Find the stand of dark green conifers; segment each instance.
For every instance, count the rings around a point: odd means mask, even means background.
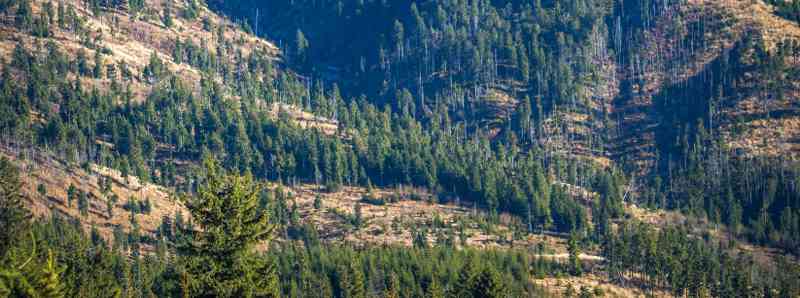
[[[206,174],[196,197],[185,199],[193,217],[194,228],[178,221],[163,230],[153,245],[159,247],[155,254],[139,254],[145,236],[131,237],[111,245],[93,231],[87,236],[81,226],[57,215],[47,219],[31,220],[21,200],[17,169],[4,158],[0,163],[0,222],[5,228],[0,233],[4,240],[0,260],[0,296],[5,297],[224,297],[427,297],[496,297],[547,296],[547,292],[532,283],[534,278],[582,274],[581,261],[562,262],[536,257],[542,251],[457,249],[448,245],[408,248],[388,246],[365,248],[320,243],[313,229],[303,231],[299,242],[270,245],[266,252],[254,250],[254,245],[270,239],[274,226],[269,219],[269,214],[252,207],[258,203],[260,187],[251,176],[228,175],[212,161],[207,162]],[[646,290],[666,290],[677,295],[748,296],[775,295],[790,298],[800,291],[796,282],[800,269],[796,264],[779,259],[776,266],[764,266],[743,254],[729,254],[716,241],[694,238],[678,228],[653,229],[644,225],[623,226],[616,233],[609,233],[601,240],[607,274],[614,280],[623,283],[638,280],[647,283]],[[602,295],[602,290],[583,288],[580,295]],[[577,253],[579,244],[570,239],[570,253]]]
[[[493,216],[506,211],[521,219],[517,229],[529,234],[547,230],[570,234],[584,246],[600,245],[606,255],[608,274],[620,282],[635,277],[674,293],[726,295],[733,293],[797,296],[796,271],[791,262],[781,262],[780,270],[771,270],[720,247],[716,240],[681,236],[681,228],[664,228],[657,232],[633,226],[614,229],[624,219],[624,199],[652,209],[671,209],[727,227],[728,237],[776,247],[797,255],[800,244],[800,166],[790,159],[733,156],[715,135],[721,130],[716,111],[721,104],[756,93],[772,99],[790,95],[799,72],[785,62],[797,52],[797,44],[786,42],[769,51],[752,38],[742,37],[730,51],[682,83],[668,84],[653,97],[654,107],[646,113],[656,118],[652,175],[633,179],[624,155],[616,166],[603,167],[547,145],[556,135],[603,157],[614,152],[621,129],[596,98],[583,97],[588,85],[605,83],[598,62],[609,60],[624,69],[640,63],[639,49],[646,32],[683,0],[624,1],[455,1],[209,1],[209,7],[238,21],[240,28],[277,41],[284,49],[281,62],[258,50],[245,54],[231,50],[237,41],[226,37],[227,28],[203,21],[203,27],[218,37],[205,43],[176,39],[170,48],[172,61],[200,69],[199,91],[171,70],[155,51],[139,75],[123,62],[107,63],[103,40],[83,39],[84,50],[68,54],[53,36],[56,30],[86,36],[89,30],[72,6],[55,0],[34,11],[29,0],[0,0],[0,16],[36,43],[19,42],[8,59],[0,60],[0,140],[5,148],[40,150],[82,167],[94,163],[165,186],[192,199],[217,191],[201,164],[204,156],[216,156],[227,177],[245,184],[268,181],[316,183],[333,192],[345,185],[382,186],[411,185],[429,190],[438,201],[474,204]],[[45,291],[73,296],[120,295],[133,296],[190,294],[199,296],[310,293],[339,296],[410,291],[416,295],[457,295],[454,284],[475,295],[539,293],[529,282],[529,276],[581,273],[579,261],[567,265],[541,261],[523,252],[454,251],[446,248],[356,248],[317,244],[312,228],[293,227],[305,244],[255,253],[249,247],[268,227],[258,226],[252,239],[219,239],[194,232],[227,222],[171,219],[166,222],[175,232],[156,240],[137,231],[115,231],[114,243],[106,243],[97,235],[85,236],[72,220],[57,217],[27,222],[14,174],[4,174],[3,210],[1,295],[44,295]],[[338,131],[332,135],[296,126],[285,113],[274,117],[266,107],[274,103],[288,104],[338,122]],[[292,225],[285,202],[263,200],[253,209],[249,192],[238,194],[242,216],[259,222],[269,210],[275,217],[270,224]],[[186,5],[158,7],[161,25],[172,28],[176,18],[196,20],[203,4],[189,0]],[[92,15],[110,14],[113,8],[133,13],[145,11],[144,1],[85,1]],[[689,26],[680,47],[704,46],[713,28],[702,21]],[[565,112],[586,115],[587,135],[571,133],[558,116]],[[580,205],[557,181],[598,193],[590,208]],[[617,102],[635,98],[635,78],[623,78]],[[130,87],[132,82],[153,82],[143,101],[137,102]],[[90,88],[82,81],[108,79],[108,89]],[[792,20],[792,5],[777,3],[780,15]],[[156,256],[139,253],[142,242],[158,247]],[[682,51],[670,63],[690,63],[691,51]],[[149,205],[145,200],[128,207],[136,212],[147,212]],[[85,198],[75,193],[76,208],[86,209]],[[732,133],[742,133],[744,119],[737,119]],[[766,115],[775,118],[796,113],[790,110]],[[680,14],[674,13],[674,26],[686,23]],[[636,184],[637,196],[629,196],[630,186]]]

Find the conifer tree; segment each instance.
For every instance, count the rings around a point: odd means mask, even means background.
[[[28,213],[23,204],[23,198],[20,192],[21,187],[18,170],[7,158],[3,157],[0,160],[0,228],[0,257],[2,257],[8,249],[22,233],[27,228],[27,223]]]
[[[486,267],[476,278],[471,290],[472,297],[500,298],[509,297],[508,290],[504,282],[495,269],[491,267]]]
[[[194,240],[182,245],[179,249],[183,270],[189,278],[189,288],[183,290],[188,294],[194,296],[239,297],[278,297],[279,289],[273,266],[266,260],[257,256],[253,249],[256,244],[269,240],[274,227],[269,223],[268,212],[258,212],[259,195],[263,187],[254,181],[252,176],[239,176],[225,173],[216,160],[208,158],[204,161],[207,177],[195,196],[187,199],[187,208],[191,211],[193,219],[200,229],[195,232]]]
[[[33,14],[30,2],[30,0],[22,0],[18,1],[18,5],[15,18],[15,22],[18,28],[25,30],[30,30],[32,26],[33,22]]]
[[[93,74],[95,78],[99,78],[103,77],[103,69],[104,67],[102,55],[101,51],[97,50],[95,52],[94,59],[94,63]]]
[[[57,264],[54,257],[53,252],[49,250],[46,262],[42,267],[40,275],[37,281],[41,288],[40,297],[53,298],[57,298],[64,297],[64,286],[60,279],[62,274],[65,269]]]
[[[461,269],[456,283],[458,286],[449,289],[448,294],[449,297],[471,297],[472,293],[472,288],[475,282],[476,274],[475,262],[471,257],[464,262],[466,262]]]
[[[354,298],[366,298],[365,277],[363,271],[359,267],[361,266],[356,262],[351,262],[347,269],[349,277],[350,277],[349,282],[346,286],[346,293],[345,297]]]
[[[573,232],[570,237],[568,243],[569,258],[571,270],[573,275],[578,276],[582,275],[583,271],[582,265],[580,259],[579,260],[580,249],[578,246],[578,241],[576,233]]]
[[[70,185],[67,190],[67,206],[70,207],[71,207],[72,201],[75,200],[77,195],[78,191],[74,184],[70,184]]]
[[[396,273],[392,272],[389,276],[387,280],[386,290],[385,291],[384,298],[399,298],[400,296],[400,283],[398,277]]]
[[[306,38],[304,33],[298,29],[295,35],[295,56],[297,60],[298,65],[305,65],[307,58],[307,50],[309,46],[309,42]]]
[[[41,183],[40,182],[37,186],[37,192],[42,198],[46,198],[47,196],[47,189],[45,185]]]
[[[88,210],[89,206],[88,197],[87,193],[83,191],[79,191],[78,194],[78,208],[81,215],[81,216],[86,217],[88,214]]]

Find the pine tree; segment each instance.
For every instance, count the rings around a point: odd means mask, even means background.
[[[113,216],[113,209],[115,205],[117,202],[118,198],[116,194],[113,194],[107,198],[106,201],[106,209],[108,218],[111,219]]]
[[[578,244],[577,234],[573,232],[570,237],[568,243],[569,258],[571,270],[573,275],[577,276],[581,276],[583,272],[582,264],[579,257],[580,251]]]
[[[486,267],[476,278],[470,292],[472,297],[502,298],[509,297],[509,291],[503,280],[494,268],[490,267]]]
[[[405,39],[404,26],[399,20],[395,20],[394,25],[394,29],[392,37],[395,44],[396,56],[402,60],[405,58],[404,43]]]
[[[63,1],[59,1],[58,4],[57,9],[58,27],[62,29],[66,29],[66,21],[65,23],[66,17],[66,10]]]
[[[78,72],[81,76],[85,76],[89,75],[90,71],[88,64],[86,51],[82,48],[80,48],[77,53],[77,58],[76,56],[77,62]]]
[[[412,231],[413,240],[412,238],[413,247],[420,249],[426,249],[428,248],[428,244],[427,233],[424,228],[422,229]]]
[[[164,24],[167,28],[171,28],[173,26],[173,22],[172,9],[170,4],[165,2],[164,7],[164,11],[163,15],[162,20]]]
[[[45,185],[41,183],[40,182],[37,186],[37,192],[42,198],[46,198],[47,196],[47,189]]]
[[[83,191],[78,191],[78,208],[81,215],[81,216],[86,217],[88,214],[88,210],[89,206],[88,197],[87,193]]]
[[[356,262],[350,262],[348,269],[348,274],[350,278],[348,285],[347,283],[346,293],[347,293],[345,297],[352,298],[366,298],[365,277],[363,271],[359,267],[361,265]]]
[[[102,55],[101,51],[97,50],[95,51],[94,60],[94,66],[93,73],[95,78],[102,78],[103,76],[103,69],[104,67]]]
[[[70,184],[70,185],[67,190],[67,206],[70,207],[71,207],[72,201],[75,200],[78,193],[78,191],[74,184]]]
[[[444,298],[445,296],[444,292],[439,284],[439,283],[435,277],[433,277],[428,284],[426,289],[426,293],[425,297],[430,298]]]
[[[51,298],[57,298],[64,297],[65,295],[64,285],[61,280],[61,275],[65,269],[59,266],[56,262],[53,254],[51,250],[48,250],[48,256],[46,262],[41,270],[40,275],[38,279],[38,283],[41,289],[38,297]]]
[[[22,0],[18,1],[18,5],[15,18],[15,22],[18,28],[25,30],[29,30],[32,28],[33,20],[33,14],[30,2],[30,0]]]
[[[21,187],[18,170],[7,158],[3,157],[0,160],[0,227],[0,257],[2,257],[9,248],[27,227],[28,210],[24,208],[23,198],[20,191]]]
[[[269,223],[268,213],[258,211],[259,195],[263,187],[254,181],[252,176],[239,176],[225,173],[216,160],[208,158],[204,161],[207,178],[195,197],[187,198],[187,206],[199,228],[193,240],[179,247],[182,268],[190,278],[189,289],[184,289],[189,295],[200,296],[239,297],[278,297],[279,288],[273,266],[265,259],[257,256],[253,250],[254,245],[268,240],[275,227]]]
[[[477,275],[475,265],[476,267],[475,260],[470,258],[466,260],[465,259],[465,263],[461,269],[456,283],[457,286],[450,288],[448,295],[450,297],[472,297],[472,291],[475,281]]]
[[[298,29],[295,35],[295,53],[296,61],[298,65],[305,65],[307,58],[307,53],[309,46],[309,42],[306,38],[304,33]]]
[[[315,197],[313,204],[314,208],[318,210],[320,210],[322,207],[322,199],[321,195],[317,194]]]
[[[387,280],[387,283],[385,292],[383,297],[386,298],[400,298],[400,284],[399,279],[396,273],[392,272],[389,276]]]
[[[363,225],[364,224],[364,220],[362,212],[362,206],[360,202],[356,202],[354,206],[354,211],[352,219],[352,223],[353,225],[356,229],[360,229]]]

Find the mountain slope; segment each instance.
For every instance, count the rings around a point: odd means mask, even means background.
[[[584,296],[607,282],[618,295],[756,296],[762,293],[798,293],[795,255],[800,247],[800,164],[797,158],[797,25],[762,1],[676,0],[632,1],[596,0],[558,1],[485,0],[327,1],[314,0],[216,1],[173,0],[87,1],[0,0],[0,154],[22,167],[22,195],[38,220],[31,223],[31,240],[13,245],[23,254],[40,242],[68,267],[68,281],[97,279],[76,275],[76,268],[111,269],[121,281],[107,281],[129,296],[186,295],[186,259],[198,264],[217,259],[185,250],[185,244],[207,240],[182,202],[210,184],[200,161],[216,159],[229,175],[252,177],[265,188],[232,215],[268,217],[275,228],[273,242],[250,243],[237,251],[274,265],[282,277],[272,287],[287,295],[350,296],[363,291],[390,295],[401,284],[416,295],[468,296],[461,287],[478,297],[507,296],[506,284],[519,296],[538,294],[537,283],[565,296],[574,283]],[[217,216],[217,223],[236,223],[237,216]],[[70,294],[99,292],[76,286],[68,289]],[[0,296],[7,291],[6,280],[0,277]],[[218,282],[207,277],[200,285]]]
[[[642,44],[634,55],[638,60],[622,70],[624,93],[615,105],[616,118],[621,119],[620,126],[623,133],[619,135],[617,158],[634,159],[640,171],[652,171],[656,166],[656,154],[658,150],[656,142],[658,138],[670,138],[671,131],[666,134],[659,131],[681,129],[672,125],[682,125],[668,118],[675,116],[663,112],[674,103],[654,102],[660,98],[672,96],[663,92],[681,92],[696,87],[708,89],[704,95],[682,95],[697,97],[682,104],[704,112],[689,117],[702,118],[707,128],[723,136],[722,142],[727,144],[731,150],[740,149],[747,155],[766,156],[794,156],[797,151],[792,149],[793,136],[792,103],[795,96],[794,83],[786,84],[779,89],[770,87],[758,89],[758,85],[771,87],[770,81],[796,82],[792,75],[796,66],[791,47],[786,53],[780,53],[780,46],[789,46],[797,42],[800,30],[797,24],[782,19],[773,13],[773,8],[759,1],[688,1],[685,5],[671,6],[655,21],[653,27],[643,31]],[[753,57],[763,52],[782,60],[780,69],[773,72],[759,65],[764,57]],[[770,110],[776,111],[777,119],[770,119]],[[731,72],[729,76],[719,75],[719,71]],[[738,68],[729,68],[729,64],[736,64]]]

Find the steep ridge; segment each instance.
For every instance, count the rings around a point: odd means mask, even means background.
[[[733,5],[743,22],[747,22],[754,32],[761,32],[756,38],[768,52],[787,51],[784,58],[776,62],[781,65],[777,72],[753,75],[753,79],[747,82],[752,91],[722,103],[719,113],[724,116],[720,129],[729,147],[743,155],[754,156],[786,157],[795,160],[800,152],[800,137],[798,112],[800,108],[797,103],[800,94],[797,83],[797,73],[800,68],[800,54],[795,46],[800,40],[800,27],[797,23],[775,16],[775,8],[761,3],[747,5],[741,4]],[[780,85],[778,90],[770,90],[775,83]],[[763,83],[768,86],[758,86]]]
[[[218,83],[226,97],[237,98],[235,88],[243,88],[233,81],[247,68],[264,68],[258,79],[262,84],[274,84],[280,74],[297,76],[283,65],[281,51],[272,43],[244,31],[239,25],[195,2],[150,0],[143,2],[143,8],[136,11],[129,10],[126,2],[91,7],[88,1],[72,0],[57,1],[33,0],[30,4],[32,14],[55,24],[47,26],[43,32],[32,32],[21,30],[12,19],[5,19],[0,33],[0,57],[12,62],[15,55],[21,55],[18,45],[29,52],[40,63],[56,63],[45,58],[66,59],[73,71],[66,72],[67,79],[79,82],[85,90],[97,89],[101,91],[124,90],[127,96],[118,99],[117,105],[127,102],[140,103],[160,88],[173,85],[174,80],[188,88],[196,96],[201,96],[200,91],[206,80]],[[336,134],[336,121],[309,114],[295,103],[270,101],[262,107],[276,119],[283,112],[302,127],[315,127],[327,134]],[[246,57],[251,57],[250,65],[242,65],[239,61]],[[281,101],[284,96],[280,94],[266,95]],[[237,70],[230,65],[239,65]]]
[[[149,151],[151,160],[141,160],[142,164],[167,164],[173,172],[141,170],[129,167],[127,159],[110,162],[118,156],[121,144],[131,145],[131,131],[125,133],[123,142],[114,134],[89,135],[94,139],[85,140],[64,129],[65,124],[53,119],[75,112],[72,103],[89,101],[83,98],[67,98],[44,101],[39,93],[75,89],[78,96],[90,93],[94,110],[139,109],[146,105],[153,105],[152,97],[163,92],[173,92],[178,96],[209,98],[208,88],[216,92],[208,104],[225,104],[229,101],[241,100],[242,86],[236,82],[245,68],[259,74],[258,83],[274,86],[278,76],[299,77],[282,64],[281,51],[270,42],[248,33],[238,25],[193,1],[144,1],[136,11],[126,2],[48,1],[34,0],[26,3],[36,23],[23,24],[12,14],[3,19],[0,28],[0,59],[6,65],[4,82],[14,81],[18,87],[3,92],[22,92],[20,108],[34,106],[30,111],[31,130],[48,129],[43,127],[54,126],[61,142],[72,145],[84,143],[93,154],[107,156],[96,160],[49,140],[30,140],[31,131],[20,133],[5,130],[0,138],[0,155],[10,158],[23,169],[24,193],[34,215],[41,218],[60,215],[80,223],[87,232],[93,230],[109,240],[134,232],[143,234],[152,245],[164,227],[179,218],[185,223],[192,219],[179,198],[179,185],[186,183],[194,168],[194,160],[175,154],[175,146],[151,137],[152,131],[137,132],[148,144],[133,149]],[[338,134],[338,122],[309,113],[294,103],[282,100],[285,96],[272,88],[252,105],[267,117],[326,135]],[[71,116],[70,122],[92,121],[84,114]],[[60,69],[52,74],[41,70],[53,66]],[[53,86],[61,79],[70,82],[65,86]],[[108,107],[98,97],[109,97]],[[102,127],[109,120],[101,120],[99,124],[89,123]],[[79,197],[86,208],[77,208]],[[240,63],[247,57],[247,64]]]
[[[170,27],[164,24],[164,6],[173,11],[185,11],[187,4],[183,2],[147,1],[145,6],[150,8],[136,12],[128,11],[115,6],[91,8],[86,1],[70,0],[55,2],[38,0],[30,2],[33,15],[46,15],[63,10],[65,16],[59,20],[59,26],[52,26],[46,33],[35,39],[36,34],[21,31],[7,20],[0,38],[0,53],[10,61],[17,44],[39,51],[52,51],[51,45],[73,59],[81,55],[89,61],[90,67],[95,68],[94,63],[101,62],[100,73],[95,75],[95,79],[84,82],[88,86],[97,86],[107,90],[114,79],[121,80],[133,90],[135,101],[142,101],[152,87],[159,83],[145,74],[148,63],[154,55],[165,63],[165,67],[187,81],[199,85],[203,70],[187,61],[183,63],[174,59],[183,46],[199,52],[203,48],[207,49],[205,60],[229,59],[236,55],[244,55],[254,52],[259,52],[269,59],[278,61],[280,53],[273,44],[240,31],[236,25],[201,6],[197,7],[196,17],[192,20],[186,18],[170,17]],[[235,47],[229,49],[216,47],[223,39],[236,40]],[[36,55],[42,59],[46,55]]]
[[[676,136],[678,127],[672,126],[669,114],[664,114],[665,105],[657,100],[670,95],[664,91],[677,92],[706,84],[709,96],[702,101],[709,102],[707,107],[697,106],[701,102],[689,103],[713,133],[723,136],[725,143],[739,154],[762,156],[796,156],[795,121],[791,111],[796,93],[792,83],[778,96],[774,90],[756,90],[759,84],[765,84],[774,74],[767,74],[752,64],[755,46],[774,53],[782,45],[788,45],[799,40],[800,26],[775,15],[772,7],[760,1],[727,1],[691,1],[666,7],[651,29],[644,31],[642,44],[637,49],[634,60],[620,69],[621,93],[614,103],[614,117],[618,122],[618,133],[614,155],[617,160],[624,160],[637,172],[647,174],[657,169],[659,154],[665,154],[657,143],[673,140],[657,140]],[[740,63],[744,74],[726,81],[712,82],[721,64],[737,58],[742,57],[732,63]],[[772,80],[794,82],[789,75],[798,63],[791,52],[785,59],[786,68]],[[770,119],[768,111],[775,111],[776,119]]]

